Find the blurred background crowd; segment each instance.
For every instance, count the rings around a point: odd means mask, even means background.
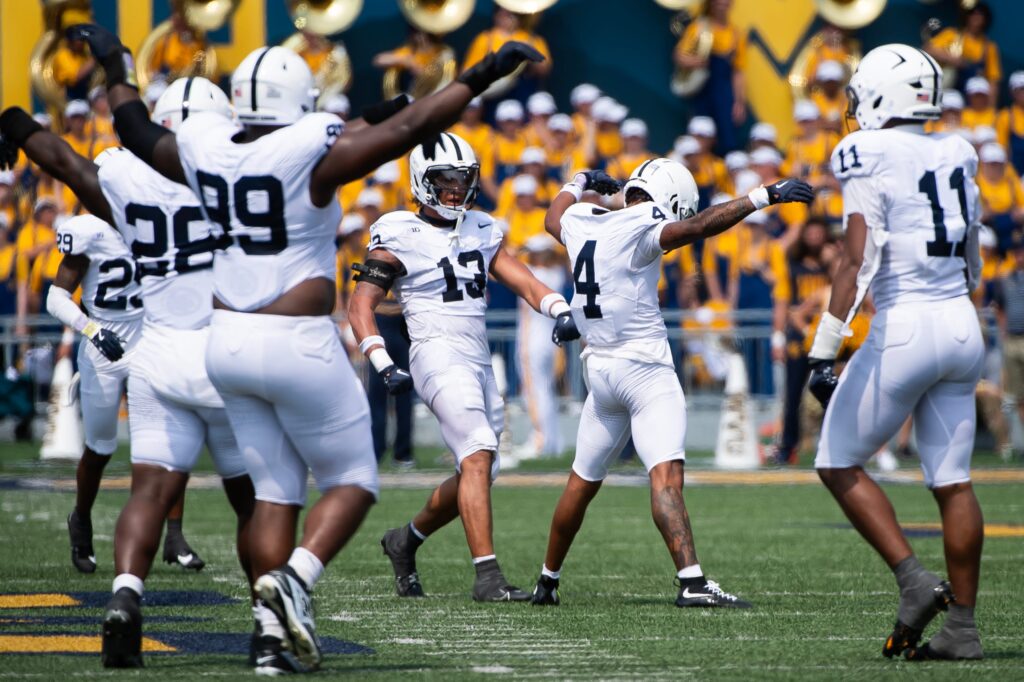
[[[814,408],[802,399],[814,326],[828,302],[831,271],[842,241],[842,196],[829,164],[833,148],[857,123],[847,118],[844,88],[862,53],[861,31],[876,22],[889,22],[887,36],[922,47],[943,66],[942,117],[930,129],[963,136],[978,149],[983,215],[984,281],[974,299],[990,330],[990,363],[979,392],[979,407],[993,448],[1012,458],[1011,399],[1024,391],[1024,116],[1024,62],[1005,61],[993,33],[995,22],[1024,18],[1015,4],[964,0],[920,4],[908,20],[908,0],[886,10],[886,0],[829,0],[754,3],[729,0],[643,0],[659,12],[659,31],[674,33],[646,44],[643,35],[622,35],[616,45],[588,43],[596,56],[608,50],[643,53],[640,62],[661,61],[671,73],[658,96],[680,98],[679,115],[653,114],[645,81],[619,69],[578,69],[579,56],[559,52],[559,41],[568,41],[565,12],[549,23],[561,3],[578,12],[604,13],[610,22],[631,3],[540,0],[497,0],[483,12],[489,26],[453,41],[482,10],[471,0],[406,0],[400,3],[408,37],[394,49],[356,50],[349,39],[363,3],[347,0],[284,3],[297,30],[283,41],[306,59],[322,92],[319,106],[344,118],[358,116],[360,105],[402,92],[423,98],[509,39],[528,42],[548,57],[475,99],[452,131],[470,142],[482,168],[478,207],[504,223],[507,247],[551,286],[571,294],[573,277],[563,249],[543,232],[545,208],[577,169],[601,168],[622,181],[645,160],[665,155],[687,165],[699,185],[701,210],[788,175],[804,178],[818,191],[814,204],[764,208],[724,235],[664,256],[660,291],[684,386],[692,394],[720,394],[733,351],[745,358],[749,391],[773,407],[764,432],[773,444],[764,455],[779,463],[794,462],[814,432]],[[72,193],[27,161],[0,176],[0,314],[13,321],[5,348],[8,380],[31,372],[37,316],[61,257],[54,244],[55,225],[83,210]],[[519,458],[559,454],[565,447],[558,415],[583,389],[573,377],[574,358],[550,344],[551,321],[517,305],[510,292],[490,283],[495,349],[502,356],[510,397],[521,396],[531,436],[516,445]],[[97,68],[84,46],[63,39],[61,28],[99,14],[99,1],[44,2],[45,33],[33,53],[31,72],[38,122],[59,132],[77,152],[92,157],[117,142]],[[148,33],[136,52],[144,98],[152,105],[171,79],[193,72],[224,79],[211,38],[233,11],[262,0],[172,0],[167,20]],[[414,210],[405,159],[386,164],[338,193],[344,214],[337,233],[340,330],[352,282],[352,264],[363,259],[372,223],[389,210]],[[814,10],[784,67],[786,104],[757,104],[759,90],[770,88],[759,75],[772,45],[769,25],[758,28],[756,12],[782,11],[783,6]],[[413,401],[407,396],[391,406],[380,382],[368,382],[379,452],[402,464],[412,463]],[[397,362],[408,352],[397,304],[385,305],[378,310],[380,327]],[[864,339],[871,317],[870,301],[857,318],[845,352],[852,353]],[[375,68],[379,85],[353,91],[354,75]],[[894,445],[901,455],[913,456],[910,423]],[[622,196],[584,200],[621,206]]]

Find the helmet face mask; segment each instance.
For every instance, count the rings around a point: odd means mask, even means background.
[[[479,180],[479,164],[474,164],[467,167],[456,167],[444,165],[428,167],[422,179],[422,183],[427,194],[432,200],[426,203],[433,209],[447,209],[452,211],[463,212],[469,209],[475,201],[478,192]]]
[[[472,148],[465,140],[451,133],[443,133],[436,137],[414,148],[409,157],[410,184],[413,196],[420,204],[431,209],[447,220],[457,220],[472,207],[478,194],[480,167]]]
[[[666,218],[672,220],[683,220],[695,216],[699,198],[698,189],[691,173],[680,163],[664,158],[660,158],[645,162],[635,169],[623,188],[624,194],[628,197],[633,189],[642,190],[649,198],[666,212]]]

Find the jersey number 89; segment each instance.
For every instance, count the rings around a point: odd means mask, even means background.
[[[285,204],[283,187],[280,181],[272,175],[244,176],[238,179],[230,189],[234,213],[232,218],[229,200],[229,187],[223,177],[197,170],[196,176],[202,195],[204,208],[210,220],[220,225],[226,235],[231,236],[233,220],[245,228],[267,228],[269,233],[266,239],[256,239],[247,233],[234,236],[234,242],[248,255],[274,255],[284,250],[288,244],[287,226],[284,215]],[[263,196],[267,210],[258,212],[250,209],[250,199],[254,194]],[[215,203],[208,203],[211,197]]]

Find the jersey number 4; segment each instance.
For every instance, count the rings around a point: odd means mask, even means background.
[[[597,303],[597,296],[602,292],[596,279],[594,259],[596,240],[587,240],[577,256],[573,272],[575,288],[575,294],[586,296],[586,302],[583,308],[585,319],[598,319],[603,317],[601,307]]]
[[[282,182],[272,175],[254,176],[243,176],[236,181],[231,189],[231,196],[234,209],[234,217],[232,217],[229,202],[229,189],[226,181],[222,177],[197,170],[196,178],[204,196],[204,207],[209,218],[221,226],[226,235],[230,235],[234,221],[246,228],[265,228],[269,229],[266,239],[255,239],[251,234],[241,234],[234,237],[234,241],[248,255],[274,255],[283,251],[288,245],[287,226],[284,215],[285,203]],[[253,211],[249,200],[255,196],[261,199],[260,204],[265,210]],[[209,204],[211,198],[216,202]]]
[[[934,257],[962,257],[966,254],[964,241],[954,242],[949,241],[947,230],[944,219],[944,211],[940,203],[935,171],[926,171],[919,181],[919,191],[923,193],[928,197],[931,207],[935,233],[935,240],[926,243],[927,255]],[[956,190],[961,213],[966,227],[969,221],[965,183],[964,168],[958,167],[951,174],[949,180],[949,188]]]
[[[474,250],[458,254],[457,258],[459,265],[467,268],[472,261],[476,266],[477,272],[473,273],[473,281],[465,284],[466,293],[473,299],[478,299],[484,297],[487,281],[483,255],[478,251]],[[444,257],[436,264],[442,269],[445,280],[446,288],[442,295],[442,299],[445,303],[456,302],[464,300],[463,292],[458,288],[458,280],[455,274],[454,268],[449,257]]]

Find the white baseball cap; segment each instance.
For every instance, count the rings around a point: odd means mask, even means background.
[[[32,117],[34,121],[45,128],[51,127],[53,123],[53,119],[48,113],[44,112],[40,112],[33,115]]]
[[[104,85],[97,85],[88,92],[87,99],[91,103],[98,99],[102,96],[106,96],[106,89]]]
[[[750,162],[751,166],[762,165],[772,165],[777,166],[781,165],[783,159],[780,153],[772,147],[761,147],[750,153]]]
[[[738,172],[734,181],[736,196],[743,196],[747,194],[752,190],[758,187],[762,184],[762,180],[760,176],[757,172],[748,169]]]
[[[600,89],[593,85],[588,83],[583,83],[573,88],[570,97],[570,101],[573,107],[579,107],[596,101],[601,95]]]
[[[372,176],[374,181],[381,184],[389,184],[397,182],[400,177],[400,168],[397,160],[392,160],[385,163],[376,169]]]
[[[344,237],[361,230],[366,227],[366,222],[363,216],[357,213],[351,213],[344,216],[340,223],[338,231],[339,236]]]
[[[471,101],[467,104],[467,108],[479,108],[483,106],[483,99],[478,96],[470,100]]]
[[[1011,90],[1019,89],[1020,88],[1024,88],[1024,71],[1016,71],[1010,74],[1008,83]]]
[[[817,120],[820,118],[820,109],[813,101],[807,100],[802,100],[797,102],[794,108],[794,119],[798,122],[803,122]]]
[[[991,87],[989,81],[983,77],[979,76],[975,76],[967,80],[965,87],[965,91],[967,95],[978,94],[982,94],[989,95],[991,92]]]
[[[687,133],[693,136],[710,137],[715,137],[717,133],[717,128],[713,119],[707,116],[694,116],[688,124]]]
[[[58,203],[53,198],[46,196],[42,196],[37,199],[33,208],[33,213],[37,213],[44,208],[52,208],[57,211],[58,207]]]
[[[623,121],[620,127],[620,134],[623,138],[630,137],[637,137],[646,138],[648,135],[648,128],[645,122],[638,118],[630,118]]]
[[[146,88],[144,94],[144,99],[151,105],[156,103],[168,88],[167,81],[161,78],[151,81],[150,83]]]
[[[65,117],[82,116],[87,116],[90,112],[90,106],[85,100],[78,99],[67,102],[64,113]]]
[[[824,60],[818,66],[815,73],[815,79],[822,82],[831,81],[842,81],[845,77],[845,72],[844,68],[838,61],[832,60]]]
[[[538,147],[525,147],[520,156],[520,164],[546,164],[547,159],[545,151]]]
[[[750,141],[760,141],[769,142],[773,144],[777,141],[777,130],[773,124],[765,122],[759,122],[752,126],[750,133]]]
[[[516,100],[502,100],[495,109],[495,119],[500,122],[505,121],[521,121],[524,116],[524,110],[522,104]]]
[[[550,235],[545,233],[535,235],[527,240],[524,245],[524,249],[530,253],[540,253],[555,250],[557,243],[555,239]]]
[[[350,100],[345,94],[336,94],[325,99],[322,103],[322,111],[332,113],[343,117],[348,116],[351,110]]]
[[[356,199],[355,206],[360,208],[371,206],[380,208],[383,204],[384,200],[382,193],[378,189],[370,187],[372,188],[366,188],[361,191]]]
[[[715,206],[723,204],[733,200],[734,198],[733,196],[725,192],[718,192],[711,197],[709,204],[711,206]]]
[[[750,162],[750,158],[748,154],[740,150],[736,150],[726,154],[724,161],[727,169],[731,172],[735,172],[749,167]]]
[[[557,106],[553,97],[550,93],[541,91],[535,93],[528,98],[527,103],[527,110],[530,115],[551,115],[557,113]]]
[[[961,111],[964,109],[965,103],[963,97],[959,91],[955,90],[946,90],[942,92],[940,105],[943,110],[956,110]]]
[[[673,147],[673,151],[681,157],[688,156],[701,153],[702,147],[700,143],[691,135],[684,135],[677,138]]]
[[[997,140],[997,134],[994,128],[990,126],[976,126],[971,133],[971,141],[975,146],[980,147],[983,145]]]
[[[628,116],[628,109],[610,97],[604,96],[594,102],[592,114],[595,119],[601,122],[618,124]]]
[[[768,221],[767,215],[759,210],[748,215],[743,221],[745,223],[762,226],[766,225]]]
[[[513,192],[516,196],[527,195],[533,195],[537,192],[538,184],[535,178],[532,175],[522,174],[514,178],[512,185]]]
[[[1005,163],[1007,159],[1006,151],[1002,145],[994,142],[988,142],[981,146],[978,152],[979,156],[979,160],[983,163]]]
[[[574,128],[574,126],[570,115],[558,113],[553,115],[548,121],[547,126],[550,131],[571,132]]]

